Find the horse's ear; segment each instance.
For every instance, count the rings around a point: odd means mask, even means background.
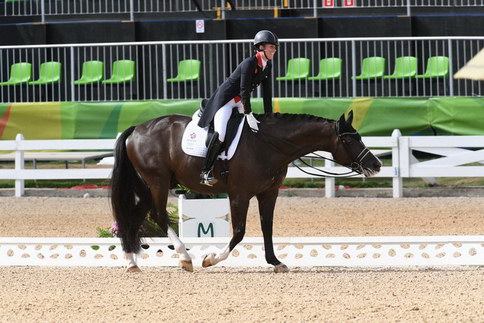
[[[340,124],[343,124],[345,121],[345,114],[343,113],[340,118],[339,121]]]
[[[348,115],[348,119],[347,117],[346,122],[348,125],[352,125],[353,117],[353,111],[351,110]]]

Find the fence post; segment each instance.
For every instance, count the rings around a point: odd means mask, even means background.
[[[71,69],[71,99],[74,103],[76,100],[76,96],[74,80],[75,80],[75,66],[74,68],[75,63],[74,59],[75,59],[74,51],[74,47],[70,47],[70,51]]]
[[[355,75],[356,77],[356,49],[355,42],[353,39],[351,42],[351,47],[352,71],[352,94],[353,98],[355,98],[357,93],[356,82]]]
[[[221,2],[220,6],[221,10],[221,19],[225,19],[225,0],[221,0],[220,2]]]
[[[163,86],[163,99],[167,99],[167,85],[166,78],[167,80],[166,63],[166,45],[164,44],[162,44],[162,68]]]
[[[317,5],[318,1],[317,0],[313,0],[313,14],[314,18],[317,18]]]
[[[24,169],[25,167],[24,155],[24,151],[23,150],[19,150],[19,146],[20,142],[24,140],[24,136],[21,134],[17,134],[16,139],[15,163],[16,176],[15,183],[15,197],[22,197],[24,194],[24,180],[22,179],[18,179],[20,171]]]
[[[407,0],[407,16],[411,16],[411,0]]]
[[[400,143],[401,132],[396,128],[392,133],[392,158],[393,176],[392,180],[393,194],[393,198],[398,198],[403,197],[403,180],[400,173],[400,146],[399,141]]]
[[[133,0],[131,0],[129,1],[130,9],[130,21],[134,21],[134,5]]]
[[[335,178],[333,177],[326,177],[325,180],[325,196],[326,198],[330,198],[335,197]],[[334,162],[326,159],[325,162],[325,167],[334,167]]]
[[[42,0],[40,1],[41,5],[41,23],[44,24],[45,22],[45,4],[43,3],[47,0]]]
[[[453,63],[452,65],[453,59],[452,44],[452,40],[449,39],[448,41],[448,45],[449,67],[449,94],[450,96],[454,96],[453,75]]]

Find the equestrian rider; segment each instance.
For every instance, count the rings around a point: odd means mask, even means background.
[[[253,42],[256,54],[243,60],[229,77],[217,89],[212,95],[205,106],[201,108],[198,126],[203,128],[208,127],[211,121],[214,120],[214,133],[210,140],[203,170],[201,174],[201,184],[212,186],[218,181],[213,175],[213,167],[219,153],[222,143],[225,139],[227,123],[232,113],[232,109],[237,108],[240,113],[244,113],[249,127],[257,133],[259,121],[254,116],[252,112],[250,99],[252,90],[253,91],[262,83],[262,88],[264,107],[264,113],[272,113],[272,95],[271,72],[272,66],[271,61],[277,50],[278,43],[278,39],[276,35],[270,31],[266,30],[262,30],[256,34]]]

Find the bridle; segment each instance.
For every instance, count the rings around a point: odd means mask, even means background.
[[[349,169],[349,172],[337,173],[330,172],[315,167],[309,164],[300,157],[291,163],[292,165],[304,173],[312,176],[321,177],[332,177],[336,178],[343,177],[353,177],[362,174],[363,168],[363,162],[370,153],[369,149],[366,146],[358,155],[355,159],[356,161],[352,162],[349,166],[343,165],[333,159],[321,155],[314,152],[312,154],[319,159],[330,161]],[[298,151],[303,150],[303,147],[283,138],[277,137],[259,130],[258,133],[262,134],[263,136],[257,136],[258,139],[263,141],[274,150],[285,155],[290,155],[280,149],[271,142],[264,140],[264,136],[266,136],[296,148]],[[361,142],[361,138],[357,132],[344,132],[340,133],[339,122],[335,120],[335,128],[336,134],[341,142],[343,147],[348,154],[348,149],[349,145],[343,138],[343,136],[351,135],[359,137],[358,141]],[[305,166],[320,173],[315,173],[302,169],[302,167],[295,163],[298,161]]]
[[[343,136],[351,136],[356,137],[358,142],[364,147],[356,157],[354,161],[350,164],[350,168],[354,171],[360,174],[362,173],[364,160],[371,155],[370,150],[365,146],[361,140],[361,137],[357,131],[351,132],[340,132],[339,123],[340,122],[336,122],[336,133],[344,148],[349,155],[349,145],[343,138]]]

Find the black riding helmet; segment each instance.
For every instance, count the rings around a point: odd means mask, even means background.
[[[255,49],[259,50],[258,45],[266,43],[269,43],[274,45],[277,46],[279,45],[278,41],[278,37],[272,32],[268,30],[262,30],[257,33],[254,38],[254,45]]]

